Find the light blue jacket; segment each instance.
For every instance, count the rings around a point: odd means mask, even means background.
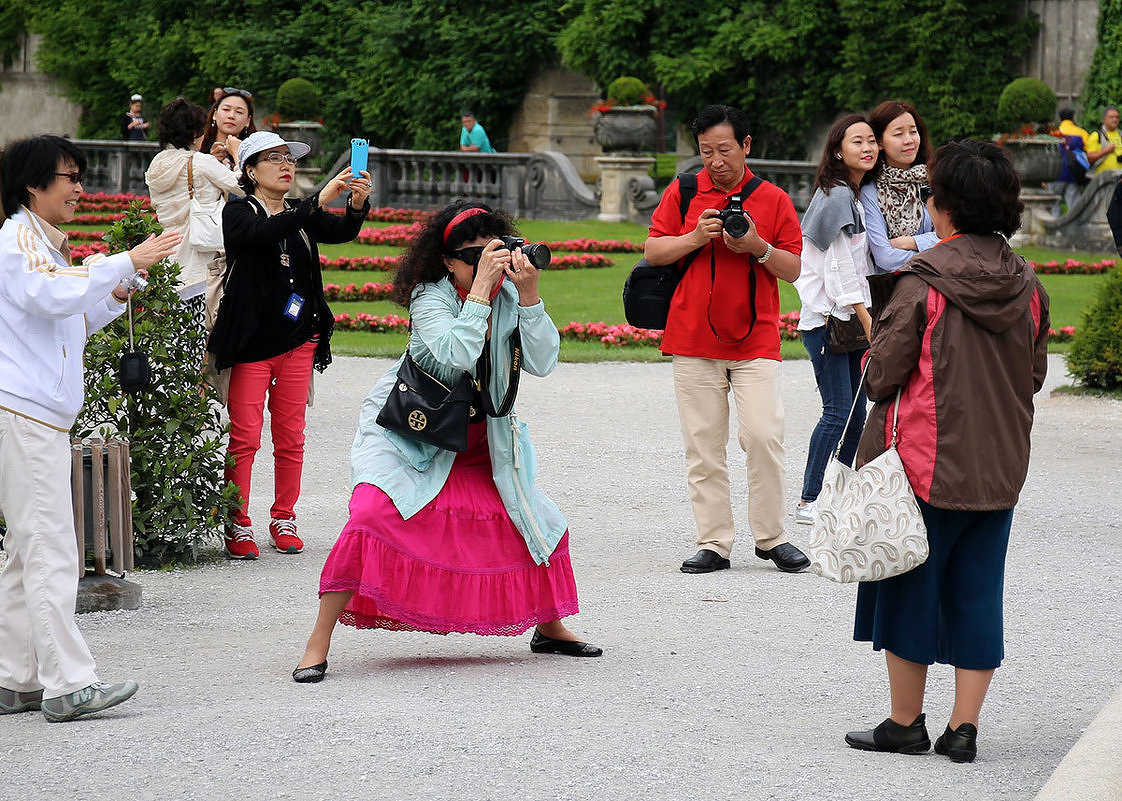
[[[887,235],[887,227],[884,215],[880,208],[875,183],[871,182],[861,186],[860,201],[865,212],[865,221],[870,252],[876,273],[887,273],[901,269],[917,251],[900,249],[892,246]],[[919,228],[914,237],[919,251],[927,250],[939,242],[939,236],[934,233],[933,224],[925,207]]]
[[[517,292],[510,282],[505,282],[489,308],[473,301],[462,302],[449,280],[419,285],[410,303],[412,335],[408,349],[418,365],[445,383],[453,383],[460,371],[473,371],[486,341],[488,314],[492,317],[491,347],[492,373],[490,393],[497,405],[505,393],[509,377],[510,356],[509,339],[516,325],[522,336],[522,370],[537,376],[547,376],[557,364],[560,337],[542,302],[532,307],[519,307]],[[448,478],[456,454],[377,426],[376,418],[393,386],[402,358],[374,386],[363,403],[351,454],[351,486],[367,482],[385,491],[403,518],[408,519],[437,497]],[[546,564],[568,526],[558,507],[534,486],[538,460],[526,427],[514,414],[485,421],[494,481],[511,520],[522,535],[536,564]]]

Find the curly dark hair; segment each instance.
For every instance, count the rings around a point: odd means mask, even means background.
[[[856,113],[850,113],[841,117],[832,124],[828,133],[825,146],[815,175],[814,186],[828,194],[833,187],[840,185],[850,185],[856,193],[857,187],[851,185],[849,170],[840,156],[841,145],[849,128],[858,123],[869,123],[863,115]],[[867,182],[872,171],[870,170],[862,177],[862,183]]]
[[[180,96],[165,105],[161,111],[158,123],[160,148],[164,148],[169,145],[181,149],[189,149],[196,138],[206,130],[206,112],[202,107]]]
[[[1009,238],[1019,229],[1024,205],[1019,198],[1021,186],[1020,178],[1006,149],[991,142],[965,139],[944,145],[936,151],[933,163],[929,165],[929,182],[935,207],[949,215],[958,232],[970,234],[987,234],[998,232]]]
[[[420,284],[435,282],[450,275],[443,259],[460,248],[464,243],[482,236],[495,237],[514,235],[514,228],[509,216],[482,203],[457,200],[430,218],[411,247],[405,252],[394,278],[391,300],[408,309],[415,288]],[[482,208],[486,213],[474,215],[462,221],[453,228],[446,243],[444,239],[445,228],[459,213],[472,208]]]

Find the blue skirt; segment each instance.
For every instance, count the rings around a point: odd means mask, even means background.
[[[871,641],[875,650],[886,649],[902,659],[928,665],[938,662],[965,669],[983,670],[998,668],[1004,655],[1002,607],[1005,559],[1014,509],[990,511],[962,511],[937,508],[918,500],[927,529],[931,555],[925,563],[907,574],[876,582],[862,582],[858,589],[854,633],[856,641]]]

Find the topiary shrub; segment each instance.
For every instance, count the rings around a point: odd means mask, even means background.
[[[282,83],[277,92],[276,105],[276,110],[283,120],[289,121],[296,120],[314,120],[319,118],[321,106],[321,95],[315,84],[303,78],[292,78]]]
[[[1022,77],[1010,82],[1001,93],[998,104],[998,117],[1000,125],[1010,130],[1028,124],[1041,125],[1049,123],[1056,116],[1057,99],[1051,88],[1041,80],[1029,77]]]
[[[1122,269],[1115,267],[1108,275],[1090,309],[1084,313],[1082,324],[1077,330],[1067,357],[1068,371],[1085,387],[1109,390],[1122,390]]]
[[[607,91],[607,100],[614,104],[628,106],[639,105],[649,93],[647,86],[640,79],[630,76],[622,76],[612,81],[609,85]]]
[[[90,337],[85,353],[86,403],[71,432],[76,437],[123,435],[130,442],[135,554],[138,565],[154,566],[195,561],[200,546],[212,538],[239,502],[237,488],[224,480],[225,448],[221,410],[211,388],[200,383],[200,359],[205,337],[173,289],[179,274],[179,266],[165,261],[149,269],[148,288],[132,296],[135,346],[148,355],[153,385],[149,389],[128,395],[121,390],[117,372],[121,353],[130,349],[127,313]],[[154,219],[141,213],[139,203],[132,203],[124,218],[111,227],[105,237],[112,252],[126,250],[162,228]]]

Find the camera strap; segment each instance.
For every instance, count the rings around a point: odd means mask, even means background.
[[[715,260],[716,244],[713,240],[710,244],[710,263],[711,281],[707,309],[707,321],[712,332],[719,343],[729,345],[736,345],[745,341],[752,333],[757,321],[756,294],[758,282],[756,258],[749,254],[749,275],[748,279],[749,289],[749,329],[741,338],[726,341],[717,330],[712,319],[712,309],[716,279]],[[754,176],[737,195],[742,203],[764,182],[758,176]]]
[[[477,374],[480,387],[481,402],[487,415],[491,417],[503,417],[509,414],[516,398],[521,368],[521,337],[519,327],[516,325],[510,336],[510,363],[508,385],[503,398],[497,409],[490,395],[490,381],[492,370],[489,341],[485,345],[477,363]]]

